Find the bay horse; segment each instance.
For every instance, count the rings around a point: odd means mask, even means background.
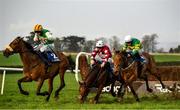
[[[119,89],[117,94],[120,102],[120,100],[122,100],[124,94],[120,94],[122,87],[125,86],[125,87],[130,86],[128,87],[132,90],[131,91],[133,94],[137,102],[138,100],[139,102],[139,98],[133,87],[133,81],[136,81],[138,77],[138,70],[137,65],[138,67],[138,62],[134,61],[133,61],[129,66],[126,58],[120,51],[116,51],[114,55],[114,59],[113,57],[114,63],[114,73],[116,77],[116,80],[119,79],[117,80],[121,82],[121,85]],[[113,84],[110,86],[114,86],[114,82]]]
[[[93,103],[97,103],[100,95],[102,91],[103,87],[104,87],[110,84],[111,83],[108,79],[109,74],[107,69],[110,67],[110,63],[106,63],[104,67],[102,68],[101,68],[99,63],[95,64],[96,65],[92,67],[92,70],[90,67],[88,63],[87,59],[85,55],[81,55],[79,58],[80,73],[83,81],[79,81],[80,87],[79,86],[79,91],[80,95],[79,96],[80,103],[83,103],[85,100],[90,91],[90,88],[94,87],[98,88],[96,95],[93,100],[90,101]],[[112,95],[112,92],[111,93]]]
[[[136,67],[135,68],[137,69],[137,73],[135,72],[133,73],[138,75],[136,76],[141,79],[144,79],[146,82],[146,87],[147,91],[152,92],[152,90],[153,89],[149,88],[148,79],[148,75],[150,75],[150,74],[156,77],[160,82],[163,88],[165,88],[165,86],[162,82],[160,74],[158,74],[156,68],[155,61],[153,57],[147,53],[143,53],[143,57],[144,55],[147,61],[148,62],[142,65],[141,62],[137,61]],[[129,68],[128,64],[128,60],[130,60],[125,56],[127,56],[125,52],[115,51],[114,58],[114,72],[115,76],[120,76],[118,75],[122,73],[125,78],[127,76],[125,75],[129,75],[127,74],[123,74],[122,69],[128,66]],[[119,95],[119,90],[118,93]],[[123,80],[123,77],[122,78]]]
[[[4,56],[8,57],[13,54],[15,53],[19,53],[21,60],[23,64],[23,71],[24,77],[18,80],[18,85],[20,93],[25,95],[29,95],[29,92],[26,91],[22,89],[21,83],[24,82],[29,82],[36,81],[38,82],[38,86],[36,92],[37,95],[45,96],[47,95],[46,101],[48,101],[52,92],[53,88],[53,80],[56,75],[59,74],[61,83],[57,90],[55,92],[55,98],[58,99],[59,93],[65,86],[64,77],[64,75],[69,65],[68,59],[67,58],[64,54],[60,52],[56,52],[57,57],[60,59],[60,62],[52,63],[51,67],[49,67],[47,71],[45,68],[45,65],[33,49],[31,45],[25,41],[24,42],[23,37],[18,37],[14,39],[3,52]],[[43,92],[40,92],[41,88],[43,84],[46,79],[48,79],[48,93],[47,91]]]

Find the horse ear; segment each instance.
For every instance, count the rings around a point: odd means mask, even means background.
[[[118,54],[121,52],[118,50],[117,50],[113,53]]]
[[[112,52],[115,54],[119,53],[119,51],[114,48],[113,48]]]
[[[15,37],[18,39],[21,39],[21,37],[19,36]]]

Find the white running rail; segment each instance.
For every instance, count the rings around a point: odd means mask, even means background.
[[[80,55],[86,55],[87,59],[88,57],[90,54],[91,53],[81,52],[77,54],[76,58],[76,62],[74,63],[76,63],[75,70],[75,78],[78,83],[79,79],[78,76],[79,68],[78,70],[79,64],[79,59]]]
[[[1,69],[3,71],[3,75],[1,89],[1,95],[3,95],[4,88],[5,80],[6,71],[23,71],[23,69],[21,68],[8,68],[0,67],[0,71]]]

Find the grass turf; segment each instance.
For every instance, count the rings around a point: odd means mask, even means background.
[[[78,89],[78,83],[75,81],[74,74],[68,73],[66,73],[65,78],[66,85],[64,89],[60,92],[59,99],[57,102],[53,97],[54,96],[54,92],[57,88],[59,84],[59,77],[56,77],[54,81],[54,90],[50,99],[49,102],[45,102],[45,97],[41,96],[37,96],[35,95],[36,87],[37,87],[36,82],[26,83],[22,84],[24,89],[30,92],[30,96],[25,96],[19,93],[18,87],[16,83],[18,79],[22,77],[22,74],[17,73],[7,74],[5,82],[5,86],[4,95],[0,96],[0,109],[109,109],[160,109],[179,109],[180,100],[172,97],[168,94],[161,94],[157,96],[156,95],[148,94],[145,96],[140,96],[140,98],[141,102],[136,102],[134,98],[131,94],[126,95],[124,101],[121,103],[117,102],[116,99],[109,94],[105,93],[101,95],[100,99],[98,104],[90,104],[88,100],[94,97],[95,96],[94,92],[89,94],[88,99],[84,104],[80,104],[77,98],[78,94],[79,96]],[[47,82],[46,81],[43,87],[42,90],[43,91],[47,90]]]

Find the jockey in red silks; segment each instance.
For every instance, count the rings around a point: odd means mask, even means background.
[[[91,62],[90,62],[92,66],[98,61],[102,62],[101,67],[105,67],[103,66],[107,63],[105,62],[110,62],[108,63],[112,64],[112,55],[110,50],[108,46],[103,44],[105,43],[101,40],[98,40],[96,43],[96,47],[94,49],[91,54]]]

